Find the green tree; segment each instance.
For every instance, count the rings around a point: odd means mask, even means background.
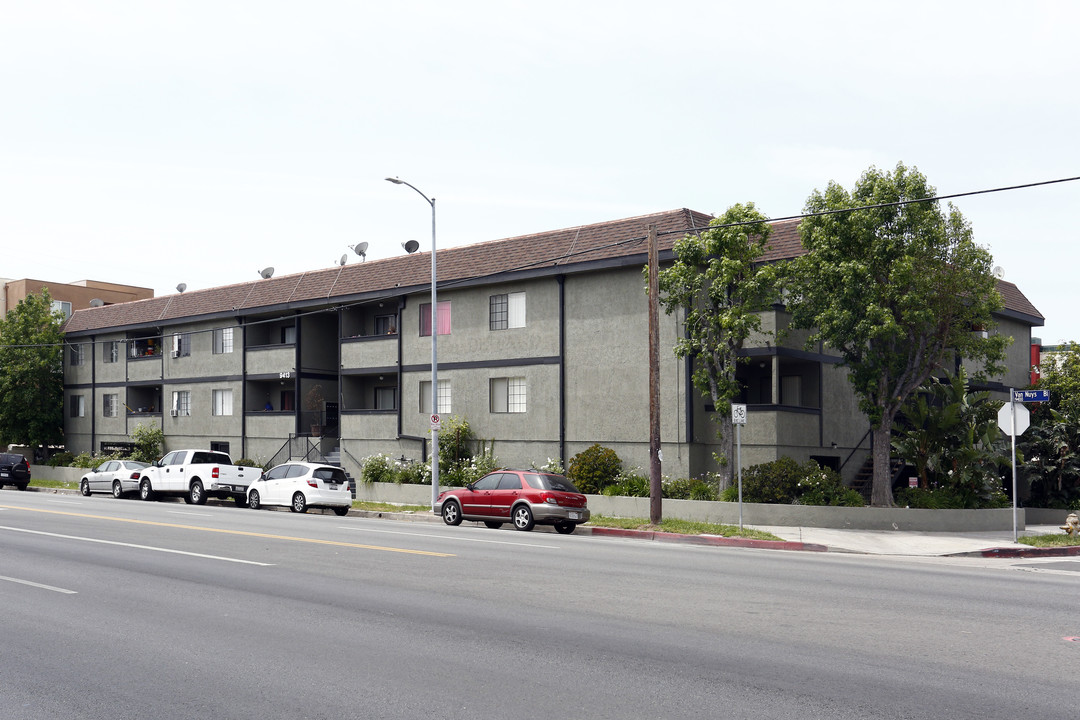
[[[668,315],[680,309],[684,314],[685,333],[673,349],[678,357],[691,357],[694,361],[693,381],[696,388],[712,400],[718,427],[720,474],[723,487],[730,484],[732,475],[733,435],[730,419],[731,401],[742,391],[736,377],[737,364],[746,361],[740,354],[746,340],[761,327],[760,313],[777,297],[774,273],[760,261],[771,230],[766,218],[750,203],[733,205],[724,214],[710,222],[710,229],[699,234],[685,236],[674,244],[675,262],[659,272],[660,302]]]
[[[1031,489],[1027,504],[1049,507],[1067,507],[1080,499],[1080,345],[1069,341],[1061,352],[1046,356],[1041,364],[1041,376],[1036,383],[1037,388],[1050,391],[1049,403],[1038,403],[1031,406],[1031,427],[1017,439],[1018,473]]]
[[[1072,341],[1065,344],[1063,351],[1046,356],[1040,366],[1040,377],[1036,383],[1036,388],[1050,390],[1049,407],[1075,422],[1080,423],[1080,345]]]
[[[51,298],[46,288],[41,293],[28,295],[0,321],[0,436],[6,441],[35,447],[61,443],[63,439],[63,350],[62,315],[51,310]]]
[[[871,503],[877,506],[893,506],[889,461],[892,423],[908,397],[933,374],[954,365],[958,357],[977,363],[976,377],[999,372],[1009,337],[975,332],[994,328],[993,313],[1003,306],[996,288],[990,252],[974,243],[970,225],[951,204],[946,214],[936,201],[913,202],[936,195],[922,174],[899,163],[892,173],[869,168],[850,193],[835,182],[811,195],[804,210],[811,215],[799,225],[806,254],[790,263],[788,306],[794,326],[812,330],[810,341],[823,341],[840,352],[851,384],[872,427],[874,472]]]

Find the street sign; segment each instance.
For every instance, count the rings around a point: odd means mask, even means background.
[[[441,419],[439,414],[432,414],[430,417],[430,429],[436,431],[441,430]]]
[[[1050,402],[1049,390],[1013,390],[1013,400],[1016,402]]]
[[[998,422],[999,426],[1004,433],[1008,435],[1013,435],[1013,411],[1015,408],[1016,428],[1015,435],[1022,435],[1030,425],[1030,412],[1023,404],[1007,403],[998,411]]]
[[[747,424],[747,406],[744,404],[732,404],[732,423],[736,425],[743,425]]]

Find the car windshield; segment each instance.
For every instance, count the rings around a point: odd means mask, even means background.
[[[529,486],[535,489],[558,491],[564,492],[581,493],[569,480],[564,477],[559,475],[525,473],[525,479]]]
[[[345,483],[347,480],[344,471],[339,468],[330,468],[322,467],[314,470],[314,477],[326,482]]]
[[[21,464],[23,461],[23,456],[18,454],[13,454],[5,453],[0,455],[0,464],[8,465]]]

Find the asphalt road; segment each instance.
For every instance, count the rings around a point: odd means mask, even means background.
[[[85,718],[620,718],[1054,718],[1075,714],[1080,696],[1080,574],[1070,565],[992,560],[877,557],[678,545],[593,537],[281,512],[4,491],[0,495],[0,719]]]

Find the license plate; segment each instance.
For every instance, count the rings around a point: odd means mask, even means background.
[[[569,512],[568,515],[570,519],[580,519],[580,513],[576,512]]]
[[[9,473],[7,472],[0,472],[0,477],[4,477],[5,478],[10,477]]]

